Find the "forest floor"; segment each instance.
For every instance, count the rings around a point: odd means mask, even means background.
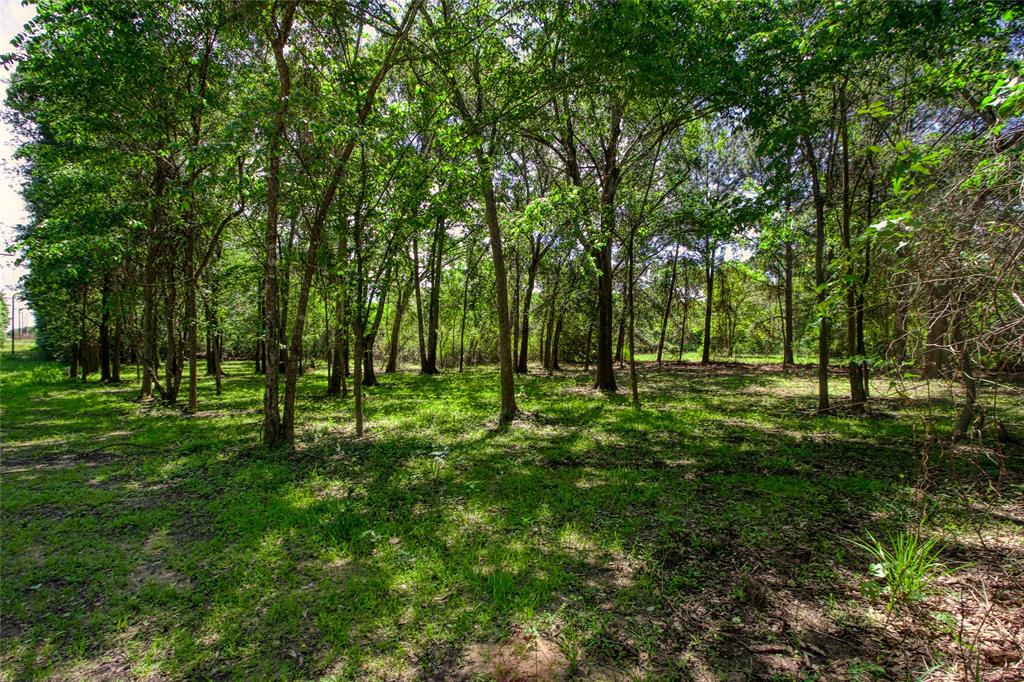
[[[593,391],[581,369],[517,378],[518,403],[528,414],[505,429],[496,428],[497,372],[489,367],[425,378],[412,372],[386,376],[367,396],[368,437],[352,436],[351,400],[325,399],[323,372],[304,376],[298,408],[302,428],[295,453],[269,453],[257,446],[262,384],[249,363],[228,363],[223,396],[214,396],[212,378],[202,377],[199,414],[133,402],[134,387],[71,382],[60,367],[24,352],[2,359],[2,643],[0,679],[542,679],[1021,680],[1024,672],[1024,460],[1021,445],[1004,447],[1006,473],[999,475],[993,450],[976,442],[923,455],[926,434],[948,431],[949,397],[937,384],[898,394],[883,377],[867,415],[811,415],[816,390],[811,369],[784,373],[772,365],[643,365],[640,411],[630,407],[627,390],[611,397]],[[889,608],[856,541],[901,530],[940,539],[945,566],[922,599]],[[993,409],[1012,430],[1024,428],[1024,404],[1003,401]],[[846,378],[836,373],[833,391],[842,396]]]

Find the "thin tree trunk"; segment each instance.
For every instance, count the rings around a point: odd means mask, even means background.
[[[541,255],[540,249],[541,245],[539,236],[535,239],[531,238],[531,257],[528,271],[527,286],[522,299],[522,325],[519,337],[519,354],[515,372],[525,375],[528,371],[528,357],[530,328],[529,327],[531,302]]]
[[[185,303],[189,374],[188,397],[186,412],[193,413],[197,410],[197,360],[198,350],[197,327],[197,312],[196,291],[197,287],[194,257],[195,245],[191,234],[186,241],[185,266],[186,283]],[[186,228],[191,230],[191,225]]]
[[[622,285],[622,290],[621,294],[622,302],[622,311],[619,318],[618,331],[615,358],[621,369],[624,365],[624,352],[626,331],[628,314],[628,282],[624,279]]]
[[[673,300],[675,293],[675,285],[677,274],[679,244],[676,244],[673,256],[669,285],[664,309],[657,353],[657,365],[661,367],[667,331],[668,323],[670,317]]]
[[[684,280],[683,299],[682,303],[683,309],[683,316],[681,329],[678,361],[681,365],[683,359],[687,337],[688,325],[688,311],[690,303],[689,296],[689,268],[684,266]]]
[[[439,216],[435,228],[429,261],[429,271],[431,289],[428,301],[428,319],[426,361],[423,374],[438,374],[437,361],[439,314],[442,262],[445,232],[445,223],[444,218]]]
[[[397,370],[397,362],[399,351],[399,347],[401,324],[412,284],[411,276],[408,285],[402,288],[396,301],[394,317],[389,347],[389,355],[385,373],[395,373]]]
[[[827,295],[825,289],[825,198],[820,188],[819,170],[812,143],[809,137],[805,136],[804,140],[806,161],[809,167],[812,185],[812,194],[815,212],[815,273],[816,309],[819,316],[818,361],[817,373],[818,379],[818,412],[829,410],[828,376],[829,372],[829,340],[830,334],[828,317],[825,313],[825,304]]]
[[[845,81],[839,88],[840,106],[839,130],[842,159],[842,198],[840,227],[842,243],[846,258],[846,282],[847,338],[848,376],[850,388],[851,408],[854,412],[863,413],[866,400],[864,393],[864,382],[861,372],[861,363],[857,356],[858,319],[856,283],[852,242],[852,193],[850,172],[846,93]]]
[[[110,272],[106,271],[103,278],[103,284],[101,292],[101,314],[99,330],[101,381],[105,383],[111,383],[111,363],[110,330]]]
[[[555,272],[555,277],[550,300],[550,310],[547,321],[543,344],[544,366],[550,375],[554,368],[553,353],[552,351],[553,347],[558,296],[560,284],[560,277],[561,271],[560,268]]]
[[[417,234],[413,234],[413,281],[416,304],[417,320],[418,344],[420,367],[421,374],[429,373],[427,370],[427,365],[426,344],[424,330],[424,322],[422,298],[419,265],[418,242]]]
[[[715,265],[714,267],[716,249],[712,248],[710,252],[710,257],[705,266],[706,292],[702,356],[701,365],[707,365],[710,363],[710,348],[713,298]]]
[[[355,355],[357,359],[353,366],[353,382],[356,437],[362,437],[364,433],[363,392],[363,363],[358,360],[361,356],[363,351],[363,326],[360,320],[362,312],[356,311],[353,316],[353,335],[355,342]]]
[[[469,255],[467,252],[467,270],[464,285],[462,311],[460,327],[459,364],[459,372],[462,373],[464,366],[465,344],[465,330],[468,305],[468,293],[471,280],[476,268],[484,254],[482,250],[476,262],[470,265],[469,260]]]
[[[793,280],[793,270],[794,260],[793,245],[791,241],[787,240],[785,246],[784,300],[785,307],[784,318],[784,353],[783,364],[787,366],[795,364],[793,348],[794,340]]]
[[[585,360],[584,372],[588,372],[590,368],[593,333],[594,325],[592,321],[588,326],[584,360]]]
[[[119,384],[122,382],[121,375],[121,361],[123,334],[123,325],[121,315],[118,315],[116,320],[111,355],[111,376],[110,383]]]
[[[87,349],[86,323],[87,319],[87,304],[88,286],[82,288],[81,300],[79,342],[79,351],[81,371],[81,379],[82,383],[86,383],[88,374],[90,369],[89,360],[86,353]],[[12,305],[12,355],[13,351],[14,334],[13,330],[14,318],[14,309]]]
[[[261,374],[265,372],[265,350],[264,346],[266,335],[266,331],[265,326],[266,320],[264,299],[265,293],[265,285],[263,280],[261,279],[257,293],[257,312],[260,326],[259,335],[256,342],[255,353],[255,374]]]
[[[559,313],[555,326],[553,342],[552,343],[552,349],[551,364],[552,370],[560,370],[559,359],[559,349],[564,317],[564,313]]]
[[[963,329],[964,315],[959,313],[952,326],[953,348],[959,363],[959,372],[964,388],[964,401],[957,415],[954,426],[954,439],[962,439],[969,435],[971,428],[975,421],[977,412],[977,379],[975,375],[968,342],[964,338]]]
[[[639,408],[640,404],[635,354],[635,307],[634,303],[635,287],[634,277],[635,263],[634,243],[636,228],[633,224],[629,231],[629,237],[627,250],[628,268],[627,278],[628,286],[627,290],[628,310],[629,355],[632,404],[634,408]],[[664,328],[661,336],[664,338]],[[660,348],[659,350],[659,365],[660,363]]]
[[[343,227],[339,242],[339,259],[341,273],[337,279],[338,290],[335,306],[335,327],[333,360],[334,364],[328,391],[328,395],[339,395],[343,398],[347,397],[348,351],[349,326],[347,305],[348,295],[346,276],[348,265],[348,251],[347,234]]]
[[[142,367],[142,376],[139,400],[151,400],[154,390],[162,394],[158,379],[157,320],[157,270],[161,245],[161,235],[164,221],[163,200],[168,176],[167,162],[158,156],[155,161],[152,204],[147,232],[147,252],[142,284],[143,316],[143,327],[141,355]]]

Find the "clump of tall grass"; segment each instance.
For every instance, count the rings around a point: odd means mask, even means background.
[[[940,556],[943,548],[935,538],[923,539],[919,535],[902,532],[886,535],[886,541],[882,542],[869,532],[864,540],[855,540],[851,543],[867,553],[872,559],[869,569],[871,575],[880,580],[882,593],[889,599],[887,606],[890,611],[898,604],[905,604],[923,599],[927,595],[931,583],[937,578],[953,571],[941,561]]]

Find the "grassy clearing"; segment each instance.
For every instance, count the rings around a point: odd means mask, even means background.
[[[859,679],[959,675],[973,661],[987,674],[1021,665],[1018,625],[1024,560],[1021,457],[1013,450],[1000,491],[969,484],[995,473],[982,447],[962,447],[953,466],[933,467],[930,488],[918,488],[920,430],[931,411],[949,410],[940,400],[930,408],[916,397],[878,401],[868,417],[806,416],[815,399],[811,374],[738,367],[646,366],[642,375],[643,410],[633,410],[626,397],[597,394],[581,371],[523,378],[516,387],[527,418],[496,431],[497,375],[491,367],[427,378],[401,372],[368,392],[369,437],[352,440],[350,401],[323,398],[324,376],[310,372],[300,385],[301,445],[294,454],[267,453],[256,446],[261,392],[250,363],[229,363],[222,397],[204,377],[198,416],[132,402],[134,388],[74,383],[57,366],[22,354],[2,367],[3,434],[2,545],[3,674],[8,678],[546,679],[563,677],[677,679]],[[942,540],[944,562],[962,569],[936,577],[934,591],[893,614],[869,587],[871,559],[850,541],[905,529]],[[1001,405],[1006,424],[1024,424],[1021,404]],[[991,607],[981,619],[982,590]]]

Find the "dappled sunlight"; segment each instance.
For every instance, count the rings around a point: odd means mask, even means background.
[[[368,437],[352,440],[346,400],[322,398],[323,375],[304,376],[300,441],[294,453],[270,453],[256,447],[259,377],[236,372],[202,419],[127,401],[128,389],[103,395],[116,411],[106,419],[50,411],[44,440],[25,416],[35,403],[14,396],[4,458],[5,653],[4,666],[26,672],[61,650],[62,670],[181,676],[311,676],[431,678],[478,674],[575,674],[593,678],[798,674],[845,675],[893,644],[897,626],[858,592],[867,570],[845,540],[904,518],[914,498],[905,486],[916,466],[912,414],[875,422],[854,417],[809,418],[790,404],[812,394],[809,380],[760,372],[644,371],[642,409],[572,389],[590,381],[581,374],[523,378],[520,402],[529,415],[501,431],[486,425],[498,404],[493,370],[475,369],[462,375],[388,375],[368,393]],[[995,536],[989,526],[983,543],[964,533],[958,556],[1018,556],[1020,536],[1009,520]],[[794,384],[793,396],[744,389]],[[92,388],[74,385],[61,392],[71,404]],[[917,671],[916,662],[892,658],[886,665]]]

